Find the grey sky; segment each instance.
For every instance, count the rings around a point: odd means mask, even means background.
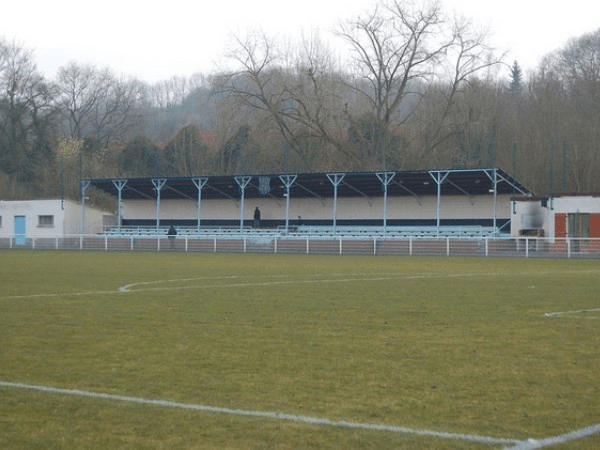
[[[0,18],[0,35],[34,49],[39,68],[49,77],[54,77],[58,67],[72,61],[111,67],[115,72],[134,76],[151,82],[177,75],[188,76],[196,72],[209,73],[215,70],[222,60],[231,33],[242,34],[245,30],[261,28],[268,33],[284,38],[299,39],[301,35],[318,29],[324,39],[340,20],[353,17],[375,4],[375,0],[305,0],[301,2],[284,2],[272,0],[221,0],[206,2],[195,0],[173,0],[169,2],[153,0],[109,0],[86,2],[70,0],[32,0],[28,2],[12,2],[3,6]],[[508,50],[507,63],[517,60],[525,70],[534,67],[543,55],[564,45],[568,39],[599,28],[600,4],[586,0],[572,0],[562,6],[547,6],[559,3],[539,0],[508,0],[489,2],[478,0],[440,0],[446,9],[472,18],[476,24],[490,27],[495,47]]]

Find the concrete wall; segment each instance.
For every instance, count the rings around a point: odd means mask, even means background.
[[[440,218],[445,219],[494,219],[493,194],[484,196],[445,196],[441,198]],[[419,198],[411,197],[388,197],[387,212],[387,219],[416,219],[435,220],[437,211],[437,196]],[[383,197],[367,199],[362,197],[338,198],[337,209],[337,219],[381,220],[383,216]],[[333,198],[324,199],[310,198],[290,198],[289,218],[294,221],[299,215],[304,220],[331,220],[333,216]],[[285,220],[286,199],[259,198],[261,199],[246,199],[244,205],[244,220],[251,220],[256,206],[260,207],[262,220]],[[239,220],[241,208],[240,200],[220,199],[218,200],[203,200],[201,204],[201,219]],[[197,219],[197,202],[190,200],[161,200],[160,220],[182,219],[193,220]],[[156,220],[156,202],[152,200],[123,200],[122,216],[123,220]],[[496,219],[509,219],[511,208],[509,195],[498,195]]]

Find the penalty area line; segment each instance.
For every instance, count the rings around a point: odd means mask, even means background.
[[[314,417],[276,412],[247,410],[183,403],[165,400],[161,400],[94,392],[75,389],[68,389],[3,381],[0,381],[0,387],[38,391],[45,393],[106,400],[164,407],[240,416],[244,416],[289,421],[306,424],[378,431],[417,435],[429,437],[493,444],[518,445],[523,441],[513,439],[499,438],[476,435],[454,433],[404,427],[391,425],[330,420],[326,418]]]

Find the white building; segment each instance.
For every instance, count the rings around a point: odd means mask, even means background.
[[[532,236],[556,238],[600,238],[600,194],[561,194],[548,198],[533,197],[517,198],[513,199],[513,204],[511,226],[511,236]]]
[[[14,237],[17,245],[24,243],[29,236],[46,236],[59,237],[78,234],[91,234],[100,233],[106,225],[114,223],[114,217],[112,213],[87,206],[83,209],[79,203],[68,200],[54,199],[47,200],[0,200],[0,237]]]

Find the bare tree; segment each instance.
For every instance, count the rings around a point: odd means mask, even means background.
[[[283,140],[283,163],[288,169],[290,157],[295,156],[302,170],[310,170],[323,161],[322,149],[328,145],[339,146],[340,138],[332,133],[337,129],[333,126],[335,111],[335,103],[339,97],[340,78],[332,69],[331,61],[326,54],[321,52],[315,39],[306,39],[300,49],[288,49],[280,55],[276,46],[265,34],[252,34],[246,39],[237,38],[238,47],[232,56],[239,65],[241,70],[215,77],[215,87],[218,92],[227,94],[241,111],[252,111],[264,120],[261,125],[271,124],[278,132]]]
[[[497,56],[494,49],[487,44],[487,29],[477,29],[469,20],[454,17],[451,26],[452,33],[444,52],[444,56],[439,62],[436,68],[435,77],[429,84],[429,89],[438,100],[437,113],[425,119],[428,125],[427,130],[421,137],[421,150],[419,160],[420,165],[428,158],[445,142],[456,133],[457,129],[452,119],[452,113],[456,105],[458,96],[462,94],[468,85],[482,81],[486,84],[493,85],[490,74],[496,75],[495,70],[500,67],[504,55]],[[496,119],[491,119],[494,124]]]
[[[135,107],[140,98],[142,91],[142,85],[135,80],[117,79],[108,68],[97,70],[94,66],[72,63],[59,69],[58,78],[56,89],[58,94],[57,101],[57,109],[63,118],[67,134],[71,137],[77,139],[93,137],[98,141],[105,144],[126,137],[127,132],[136,124]]]
[[[188,125],[183,127],[171,141],[167,144],[162,152],[161,159],[161,169],[165,175],[188,176],[198,175],[207,173],[209,162],[208,148],[204,143],[200,132],[194,125]]]
[[[595,191],[600,188],[598,167],[600,162],[600,30],[583,35],[570,41],[562,48],[546,56],[542,62],[530,89],[530,94],[535,104],[535,114],[545,133],[539,155],[544,155],[549,166],[552,161],[553,173],[547,174],[551,179],[546,186],[558,186],[555,177],[561,172],[568,179],[566,184],[574,191]]]
[[[51,93],[43,77],[38,71],[33,59],[32,51],[16,43],[0,40],[0,170],[12,176],[16,182],[27,184],[32,192],[43,189],[42,180],[35,176],[35,171],[49,165],[52,161],[51,139],[52,135],[51,107]]]
[[[469,78],[498,62],[486,42],[486,31],[476,31],[468,21],[447,18],[438,3],[422,3],[397,0],[381,4],[369,14],[342,26],[337,34],[351,51],[351,62],[344,71],[332,63],[331,54],[316,44],[314,39],[307,40],[295,56],[288,50],[285,58],[280,56],[274,43],[263,35],[255,35],[246,40],[238,39],[238,50],[233,56],[242,69],[219,79],[221,90],[232,95],[237,104],[262,113],[272,121],[287,146],[308,169],[316,166],[370,168],[404,167],[407,163],[406,149],[409,145],[418,146],[419,160],[424,160],[453,133],[448,120],[456,95]],[[410,122],[429,93],[438,104],[427,120],[432,122],[418,132]]]
[[[406,145],[407,139],[397,139],[405,125],[414,117],[425,95],[440,91],[443,95],[436,95],[435,101],[438,105],[433,116],[428,117],[429,125],[419,133],[404,133],[410,140],[419,135],[420,159],[426,159],[449,135],[447,120],[457,93],[464,83],[478,72],[499,62],[486,43],[486,31],[475,31],[469,22],[458,18],[449,19],[444,13],[439,3],[435,2],[424,3],[396,0],[378,6],[374,12],[343,27],[340,35],[350,46],[355,56],[353,82],[350,86],[369,106],[367,111],[346,111],[351,124],[359,120],[371,122],[373,131],[370,144],[370,156],[379,155],[379,165],[385,169],[391,145]]]

